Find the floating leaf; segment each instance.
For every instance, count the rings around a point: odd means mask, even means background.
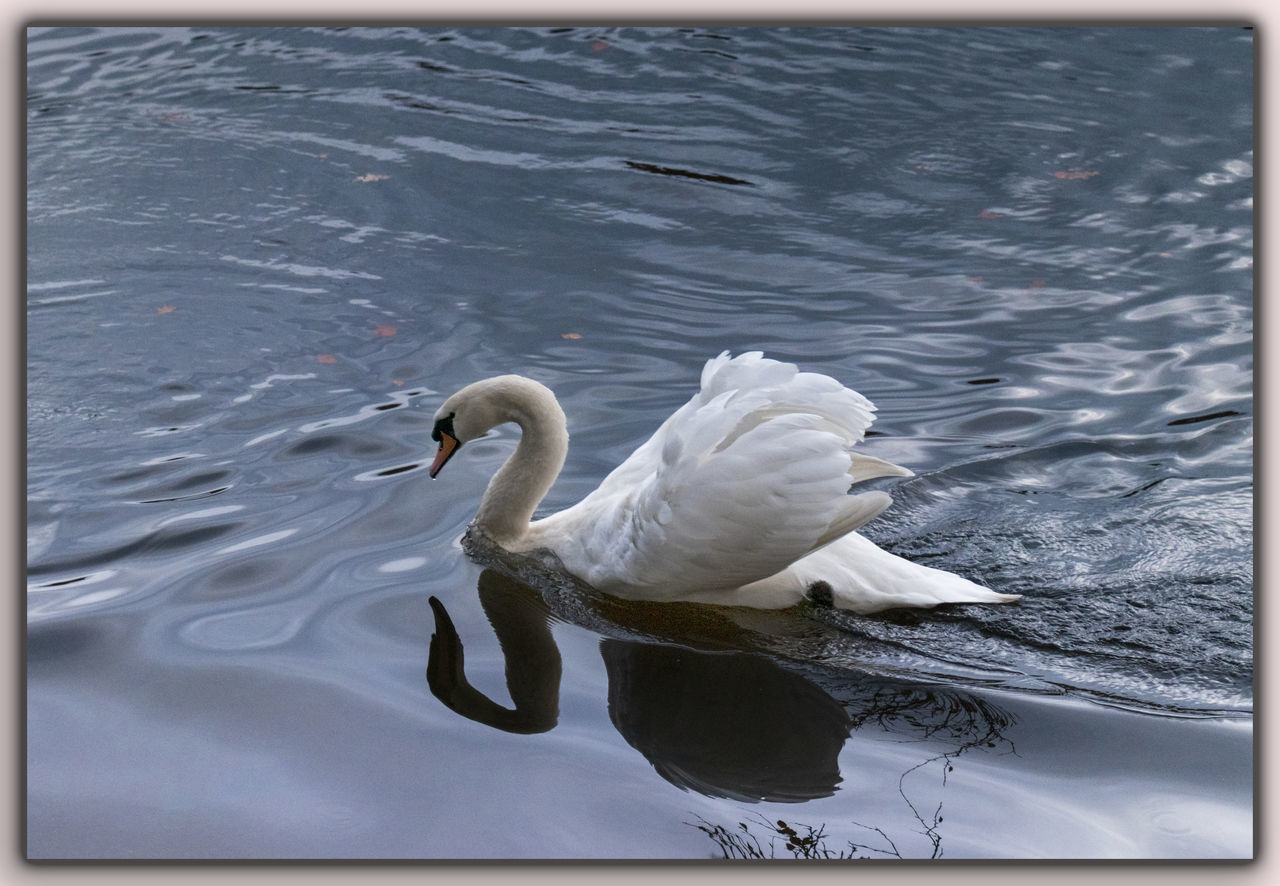
[[[173,312],[177,309],[173,306],[165,305],[157,309],[157,314],[165,314]]]
[[[1054,176],[1059,179],[1068,180],[1077,180],[1090,178],[1099,174],[1097,171],[1068,170],[1066,171],[1058,171],[1054,172]]]
[[[403,380],[393,379],[392,382],[395,386],[399,387],[404,385],[405,383]]]
[[[396,335],[397,331],[397,327],[389,324],[380,324],[375,327],[375,334],[380,337],[390,337]]]
[[[560,336],[564,339],[577,340],[582,338],[581,334],[573,332],[563,333]]]
[[[597,40],[592,45],[592,51],[597,52],[603,51],[608,48],[609,44],[603,40]]]
[[[984,210],[977,214],[980,218],[987,219],[997,219],[1003,217],[1001,213],[990,210]]]
[[[355,181],[364,182],[371,182],[385,180],[389,178],[387,174],[367,173],[367,174],[357,177]]]
[[[317,362],[328,364],[333,364],[337,362],[337,358],[333,355],[329,354],[321,354],[316,356]]]

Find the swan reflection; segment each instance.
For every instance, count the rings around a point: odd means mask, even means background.
[[[811,681],[783,669],[761,654],[740,652],[703,652],[677,646],[607,639],[600,644],[609,680],[609,715],[618,732],[671,783],[706,795],[749,801],[798,802],[833,795],[840,780],[838,756],[852,723],[841,705]]]
[[[549,611],[536,593],[488,569],[481,577],[479,591],[481,603],[499,641],[506,665],[505,677],[515,710],[502,707],[471,686],[465,677],[463,647],[456,630],[442,603],[435,596],[429,599],[436,620],[436,631],[431,637],[427,673],[427,680],[432,693],[452,710],[468,718],[506,732],[532,734],[550,731],[557,723],[561,659],[548,625]]]
[[[689,604],[639,604],[600,597],[591,602],[594,618],[575,618],[599,629],[602,617],[614,626],[599,645],[608,677],[608,712],[615,729],[671,784],[706,795],[743,801],[802,802],[832,795],[841,783],[839,753],[853,729],[874,728],[906,740],[944,742],[947,747],[902,774],[941,760],[944,766],[969,747],[997,747],[1013,718],[990,703],[962,692],[876,678],[846,669],[823,674],[763,653],[758,633],[760,615]],[[506,732],[528,734],[552,730],[558,721],[561,659],[550,629],[551,609],[540,592],[494,569],[485,569],[479,578],[479,600],[501,646],[512,708],[503,707],[469,684],[465,674],[462,642],[444,604],[431,597],[436,627],[430,643],[426,676],[432,694],[459,715]],[[789,623],[792,633],[809,629],[792,614]],[[937,825],[916,815],[927,831]],[[767,617],[787,625],[782,613]]]

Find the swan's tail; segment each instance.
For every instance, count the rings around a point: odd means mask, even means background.
[[[1014,602],[1022,595],[999,593],[955,574],[907,560],[884,550],[857,533],[850,533],[794,565],[806,573],[812,571],[831,586],[834,606],[864,613],[899,607],[930,607],[942,604],[980,603],[989,604]]]
[[[955,574],[907,560],[885,551],[857,533],[850,533],[799,560],[777,575],[743,587],[734,593],[732,605],[775,607],[792,605],[805,598],[861,614],[867,614],[895,608],[927,608],[944,604],[996,604],[1017,601],[1022,595],[998,593]]]

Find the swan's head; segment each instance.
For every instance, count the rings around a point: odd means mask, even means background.
[[[490,429],[507,422],[515,422],[527,431],[531,424],[544,424],[549,421],[564,427],[564,416],[550,390],[538,382],[516,375],[506,375],[475,382],[461,389],[447,399],[436,412],[431,438],[438,443],[438,449],[428,475],[434,479],[445,464],[464,443],[485,435]]]
[[[431,438],[439,444],[437,452],[432,464],[429,469],[429,475],[433,480],[445,464],[461,445],[454,424],[455,412],[449,412],[442,415],[443,409],[436,414]]]

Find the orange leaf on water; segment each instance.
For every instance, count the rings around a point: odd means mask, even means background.
[[[321,354],[316,356],[317,362],[328,364],[333,364],[337,362],[337,358],[330,354]]]
[[[389,178],[387,174],[368,173],[357,177],[355,181],[364,182],[371,182],[385,180]]]
[[[597,40],[592,45],[592,51],[599,52],[608,48],[609,44],[603,40]]]
[[[157,309],[157,314],[165,314],[173,312],[177,309],[173,306],[166,305],[161,307]]]
[[[1068,171],[1058,171],[1054,172],[1054,176],[1059,179],[1068,180],[1075,180],[1086,179],[1100,174],[1096,171],[1066,170]]]
[[[563,339],[577,340],[582,338],[581,334],[572,332],[560,334]]]
[[[991,210],[984,210],[977,214],[980,218],[987,219],[997,219],[1002,217],[1002,214]]]
[[[393,379],[392,382],[396,387],[402,386],[406,383],[403,380]]]
[[[388,337],[396,335],[397,331],[396,326],[388,324],[380,324],[375,327],[375,334],[380,337]]]

